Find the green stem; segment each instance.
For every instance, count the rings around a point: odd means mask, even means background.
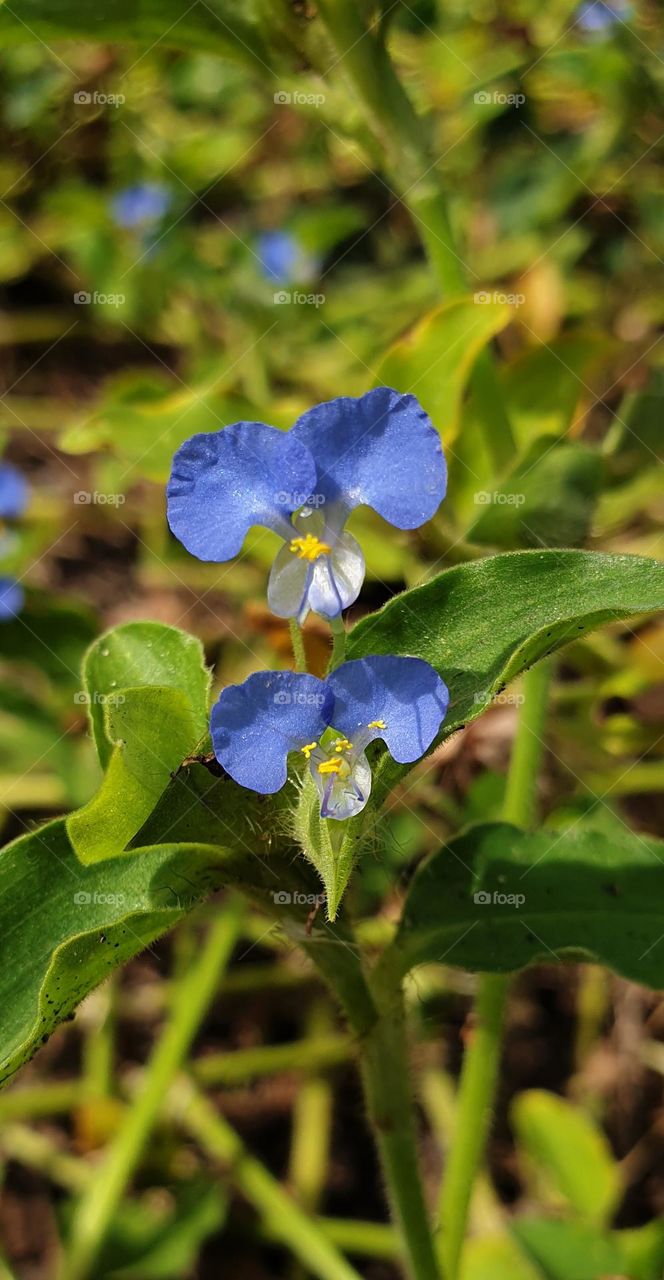
[[[89,1098],[89,1089],[85,1079],[70,1080],[36,1084],[31,1087],[22,1087],[9,1089],[0,1095],[0,1126],[10,1122],[54,1116],[67,1113]]]
[[[543,736],[545,728],[549,691],[553,668],[551,659],[546,659],[530,669],[523,678],[522,687],[523,701],[513,746],[503,807],[503,820],[528,829],[534,824],[536,813],[537,781],[544,748]]]
[[[202,1093],[198,1092],[191,1081],[180,1079],[171,1090],[170,1099],[181,1124],[207,1154],[227,1167],[230,1180],[257,1210],[263,1219],[265,1228],[300,1260],[310,1273],[322,1280],[360,1280],[358,1273],[343,1257],[315,1221],[302,1210],[269,1171],[247,1151],[238,1135]]]
[[[484,974],[480,976],[474,1009],[474,1027],[471,1040],[465,1055],[457,1101],[456,1137],[446,1171],[442,1194],[440,1254],[445,1280],[456,1280],[473,1190],[491,1120],[493,1101],[500,1059],[503,1017],[509,982],[509,975]]]
[[[390,177],[414,219],[444,297],[453,298],[468,292],[466,267],[457,251],[450,220],[448,198],[434,155],[426,124],[417,114],[397,75],[384,42],[364,22],[361,6],[354,0],[319,0],[319,10],[340,56],[339,60],[350,77],[382,144]],[[477,361],[471,379],[489,452],[496,469],[502,471],[510,463],[516,448],[501,389],[491,355],[485,350]]]
[[[83,1049],[83,1073],[85,1090],[94,1098],[102,1098],[112,1094],[114,1051],[114,1006],[115,984],[112,975],[87,1001],[92,1010]]]
[[[289,1180],[300,1204],[311,1214],[317,1211],[324,1191],[328,1168],[332,1113],[332,1092],[329,1080],[314,1068],[301,1083],[293,1109],[291,1146],[289,1164]],[[334,1036],[329,1003],[315,1003],[307,1018],[307,1038],[301,1043],[314,1045],[329,1038],[340,1039],[347,1056],[350,1046],[348,1040]]]
[[[399,1257],[399,1240],[394,1228],[388,1224],[364,1221],[357,1219],[343,1219],[318,1216],[315,1221],[327,1238],[345,1253],[362,1257],[398,1261]],[[267,1238],[275,1238],[265,1231]]]
[[[195,1081],[206,1087],[229,1087],[245,1085],[255,1079],[284,1072],[326,1072],[339,1065],[348,1062],[355,1054],[350,1038],[337,1033],[320,1034],[285,1044],[259,1046],[241,1050],[208,1054],[194,1061],[189,1068]]]
[[[347,633],[342,617],[340,616],[330,620],[330,624],[333,635],[333,647],[327,671],[328,675],[337,668],[344,660],[346,647]]]
[[[20,1124],[10,1124],[3,1128],[1,1143],[3,1156],[37,1170],[41,1176],[47,1178],[71,1192],[78,1192],[89,1184],[89,1168],[85,1161],[60,1150],[53,1138],[39,1131]]]
[[[296,671],[301,672],[307,672],[307,666],[306,655],[302,630],[296,619],[292,618],[289,621],[291,641]]]
[[[196,961],[179,983],[169,1019],[143,1076],[141,1091],[117,1133],[91,1186],[82,1197],[74,1219],[71,1247],[64,1271],[68,1280],[82,1280],[94,1274],[96,1259],[120,1201],[157,1119],[166,1092],[184,1060],[207,1008],[216,991],[220,976],[227,963],[239,933],[242,907],[238,899],[232,898],[211,927]]]
[[[378,1014],[377,1020],[360,1043],[361,1067],[366,1100],[380,1155],[394,1219],[400,1234],[403,1256],[412,1280],[439,1280],[440,1275],[429,1225],[420,1174],[410,1082],[410,1074],[405,1034],[403,1000],[400,981],[385,964],[377,966],[369,982]]]
[[[510,976],[502,974],[484,974],[479,977],[475,1003],[472,1036],[464,1058],[457,1103],[456,1134],[443,1185],[440,1209],[440,1255],[446,1280],[457,1280],[475,1178],[480,1165],[490,1126],[501,1055],[501,1041]],[[552,669],[550,661],[546,661],[528,671],[523,682],[523,702],[512,752],[503,811],[504,820],[526,828],[534,820],[537,780],[543,749],[543,735]]]
[[[317,1213],[324,1194],[329,1166],[333,1108],[333,1089],[329,1079],[316,1071],[306,1075],[299,1088],[292,1110],[291,1139],[288,1174],[288,1182],[298,1203],[311,1215]],[[333,1032],[333,1024],[328,1002],[318,1002],[310,1009],[307,1020],[307,1032],[312,1044]],[[295,1261],[290,1280],[305,1280],[306,1272],[301,1262]]]

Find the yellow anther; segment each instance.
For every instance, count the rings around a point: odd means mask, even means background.
[[[318,539],[315,535],[308,533],[306,536],[293,538],[290,542],[290,551],[302,559],[311,562],[315,562],[320,556],[331,552],[331,546]]]
[[[306,759],[309,760],[311,753],[316,747],[318,745],[316,741],[305,745],[299,750],[304,754]]]
[[[321,775],[330,774],[337,774],[341,771],[342,765],[342,761],[340,757],[332,757],[331,759],[322,762],[318,764],[317,769]]]
[[[372,721],[366,726],[370,729],[377,729],[386,730],[387,726],[384,720],[380,719]]]
[[[346,738],[337,738],[332,744],[333,748],[335,752],[349,751],[353,749],[353,744]]]

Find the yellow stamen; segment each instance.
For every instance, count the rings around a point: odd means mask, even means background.
[[[346,738],[337,738],[332,744],[333,748],[335,752],[349,751],[353,749],[353,744]]]
[[[290,551],[302,559],[311,562],[315,562],[320,556],[331,552],[331,546],[318,539],[315,535],[308,533],[306,536],[293,538],[290,543]]]
[[[370,729],[379,729],[383,730],[387,728],[385,721],[381,719],[372,721],[366,726]]]
[[[306,759],[309,760],[311,753],[316,747],[318,745],[316,741],[305,745],[299,750],[304,754]]]
[[[326,761],[319,763],[317,767],[318,771],[321,775],[330,774],[337,774],[341,771],[342,765],[342,761],[340,757],[334,757]]]

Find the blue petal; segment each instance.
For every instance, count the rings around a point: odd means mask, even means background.
[[[319,272],[319,262],[314,256],[307,253],[304,247],[294,235],[287,231],[272,230],[261,233],[256,244],[256,251],[262,273],[266,279],[274,283],[287,284],[297,281],[305,281],[314,277]]]
[[[132,228],[160,220],[168,210],[172,201],[171,193],[161,183],[147,182],[122,189],[112,198],[111,205],[112,214],[119,227]]]
[[[426,752],[436,736],[447,711],[449,696],[447,688],[434,669],[423,660],[411,657],[372,656],[343,664],[328,677],[327,683],[335,698],[332,726],[349,737],[378,720],[384,721],[387,728],[370,730],[369,738],[382,738],[394,759],[400,763],[409,763],[419,758]]]
[[[263,274],[268,280],[280,283],[287,283],[291,281],[299,256],[299,249],[297,241],[290,233],[276,230],[262,233],[259,237],[257,243],[257,252]]]
[[[7,620],[17,615],[22,610],[25,598],[23,589],[16,580],[6,577],[0,577],[0,620]]]
[[[183,444],[175,455],[167,492],[168,521],[172,531],[190,553],[205,561],[226,561],[240,552],[246,534],[250,527],[257,524],[273,529],[286,539],[292,536],[291,513],[303,505],[315,486],[316,476],[315,464],[307,448],[288,434],[261,423],[239,422],[214,433],[195,435]]]
[[[292,672],[261,672],[250,676],[243,684],[230,686],[223,690],[211,713],[211,735],[216,759],[240,785],[263,794],[277,792],[286,782],[288,753],[318,739],[329,723],[334,699],[323,681],[312,675]]]
[[[13,519],[19,517],[23,512],[28,502],[28,488],[25,478],[19,470],[10,464],[6,463],[0,463],[0,519]]]
[[[431,518],[446,494],[446,465],[439,436],[430,420],[414,396],[401,394],[389,388],[379,387],[359,398],[341,397],[312,408],[297,421],[290,434],[307,446],[316,460],[318,472],[316,489],[328,502],[337,503],[348,511],[359,505],[369,505],[390,523],[401,529],[417,528]]]

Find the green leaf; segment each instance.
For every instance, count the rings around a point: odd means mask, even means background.
[[[461,400],[468,376],[479,353],[495,334],[505,327],[511,317],[510,306],[490,300],[482,304],[470,297],[456,299],[433,310],[421,319],[389,349],[378,366],[375,385],[388,385],[401,392],[415,394],[440,432],[446,444],[453,440],[458,429]]]
[[[86,867],[79,862],[67,836],[64,820],[59,819],[5,847],[0,855],[0,936],[4,953],[0,965],[0,1001],[4,1012],[0,1040],[0,1081],[4,1082],[47,1039],[55,1026],[69,1015],[79,1001],[112,970],[122,964],[175,924],[193,904],[231,875],[234,855],[216,846],[167,844],[140,849],[140,857],[121,857]]]
[[[179,629],[155,622],[130,622],[117,627],[100,636],[89,649],[85,657],[83,671],[85,694],[100,762],[104,768],[110,759],[114,737],[108,737],[104,714],[107,699],[116,697],[122,691],[140,686],[159,686],[179,691],[187,696],[201,737],[207,729],[207,711],[210,677],[205,667],[203,649],[197,638]]]
[[[84,665],[85,692],[100,760],[106,771],[99,792],[85,807],[68,817],[68,834],[82,862],[87,863],[119,854],[142,827],[181,762],[196,749],[206,735],[209,678],[200,641],[185,633],[159,623],[137,622],[118,627],[99,638],[88,651]]]
[[[201,764],[187,767],[172,780],[132,849],[132,853],[84,866],[77,857],[61,818],[7,845],[0,853],[0,1002],[4,1014],[0,1031],[0,1084],[24,1063],[96,984],[180,920],[200,900],[221,885],[233,884],[249,894],[268,914],[292,921],[321,970],[333,974],[361,1031],[375,1015],[357,954],[342,931],[316,920],[312,939],[306,939],[305,926],[318,886],[314,872],[289,844],[273,851],[271,828],[265,824],[274,820],[274,808],[264,797],[245,792],[227,777],[214,776]]]
[[[70,840],[82,862],[89,863],[114,856],[122,852],[150,815],[175,770],[194,749],[202,737],[200,720],[195,719],[191,704],[185,693],[169,688],[147,686],[136,689],[125,689],[110,697],[104,708],[106,736],[115,746],[98,793],[88,804],[68,817],[67,828]]]
[[[664,1221],[661,1217],[641,1227],[617,1232],[611,1237],[620,1248],[624,1259],[622,1268],[630,1280],[660,1280],[664,1272]]]
[[[530,346],[504,370],[503,383],[509,414],[519,440],[525,443],[544,430],[559,435],[572,423],[580,398],[597,386],[597,374],[615,355],[618,345],[614,339],[602,332],[589,332],[587,328],[583,331],[569,332],[549,342]]]
[[[514,361],[504,366],[500,377],[508,415],[521,453],[543,434],[559,437],[573,430],[581,398],[596,387],[598,396],[603,388],[597,375],[615,355],[616,341],[602,333],[594,334],[586,330],[562,335],[549,343],[530,346]],[[464,428],[455,445],[450,461],[448,501],[454,511],[471,519],[473,513],[474,495],[479,491],[494,490],[498,477],[481,430],[477,407],[472,401],[464,418]]]
[[[252,17],[252,6],[243,6],[231,0],[209,0],[187,11],[172,0],[107,0],[102,9],[72,0],[12,0],[11,5],[0,9],[0,39],[2,44],[23,43],[33,40],[48,42],[73,38],[100,41],[136,42],[145,48],[158,41],[176,48],[191,48],[217,52],[248,63],[264,74],[269,62]]]
[[[588,535],[601,483],[603,466],[601,455],[597,451],[579,443],[558,443],[554,437],[546,436],[537,440],[509,476],[493,490],[476,492],[474,499],[480,513],[465,535],[469,541],[507,549],[537,547],[570,547],[583,543]]]
[[[615,1236],[603,1235],[597,1229],[584,1224],[530,1219],[517,1219],[512,1227],[513,1232],[526,1253],[533,1261],[540,1265],[547,1280],[587,1280],[599,1280],[603,1277],[623,1277],[621,1250]]]
[[[421,657],[433,664],[450,688],[451,703],[442,738],[482,713],[505,684],[540,659],[601,624],[664,608],[664,566],[653,560],[623,555],[606,555],[591,552],[546,550],[509,553],[453,567],[426,584],[397,596],[378,613],[359,622],[350,633],[347,652],[348,660],[374,654],[401,654]]]
[[[518,1094],[512,1106],[511,1117],[519,1142],[531,1160],[537,1173],[587,1222],[602,1226],[609,1220],[621,1195],[621,1182],[619,1170],[605,1135],[585,1112],[565,1099],[543,1090],[534,1089]]]
[[[228,1212],[226,1191],[199,1178],[175,1188],[175,1208],[166,1218],[162,1212],[150,1211],[147,1205],[127,1199],[119,1206],[111,1231],[98,1263],[98,1270],[105,1280],[178,1280],[181,1276],[190,1274],[195,1267],[202,1245],[207,1238],[221,1230]]]
[[[20,615],[4,622],[0,628],[0,657],[33,665],[50,676],[54,682],[71,692],[80,689],[80,665],[86,649],[93,639],[98,628],[93,615],[86,610],[67,602],[57,601],[41,595],[30,595]]]
[[[660,906],[664,882],[664,843],[620,831],[596,833],[579,827],[566,831],[527,833],[503,823],[472,827],[423,863],[410,886],[394,947],[404,971],[416,964],[438,962],[476,971],[502,973],[517,970],[535,960],[551,961],[580,958],[598,961],[632,980],[657,988],[664,986],[664,938]]]
[[[542,1273],[530,1263],[514,1240],[508,1235],[502,1235],[468,1239],[463,1251],[460,1280],[517,1280],[542,1280]]]

